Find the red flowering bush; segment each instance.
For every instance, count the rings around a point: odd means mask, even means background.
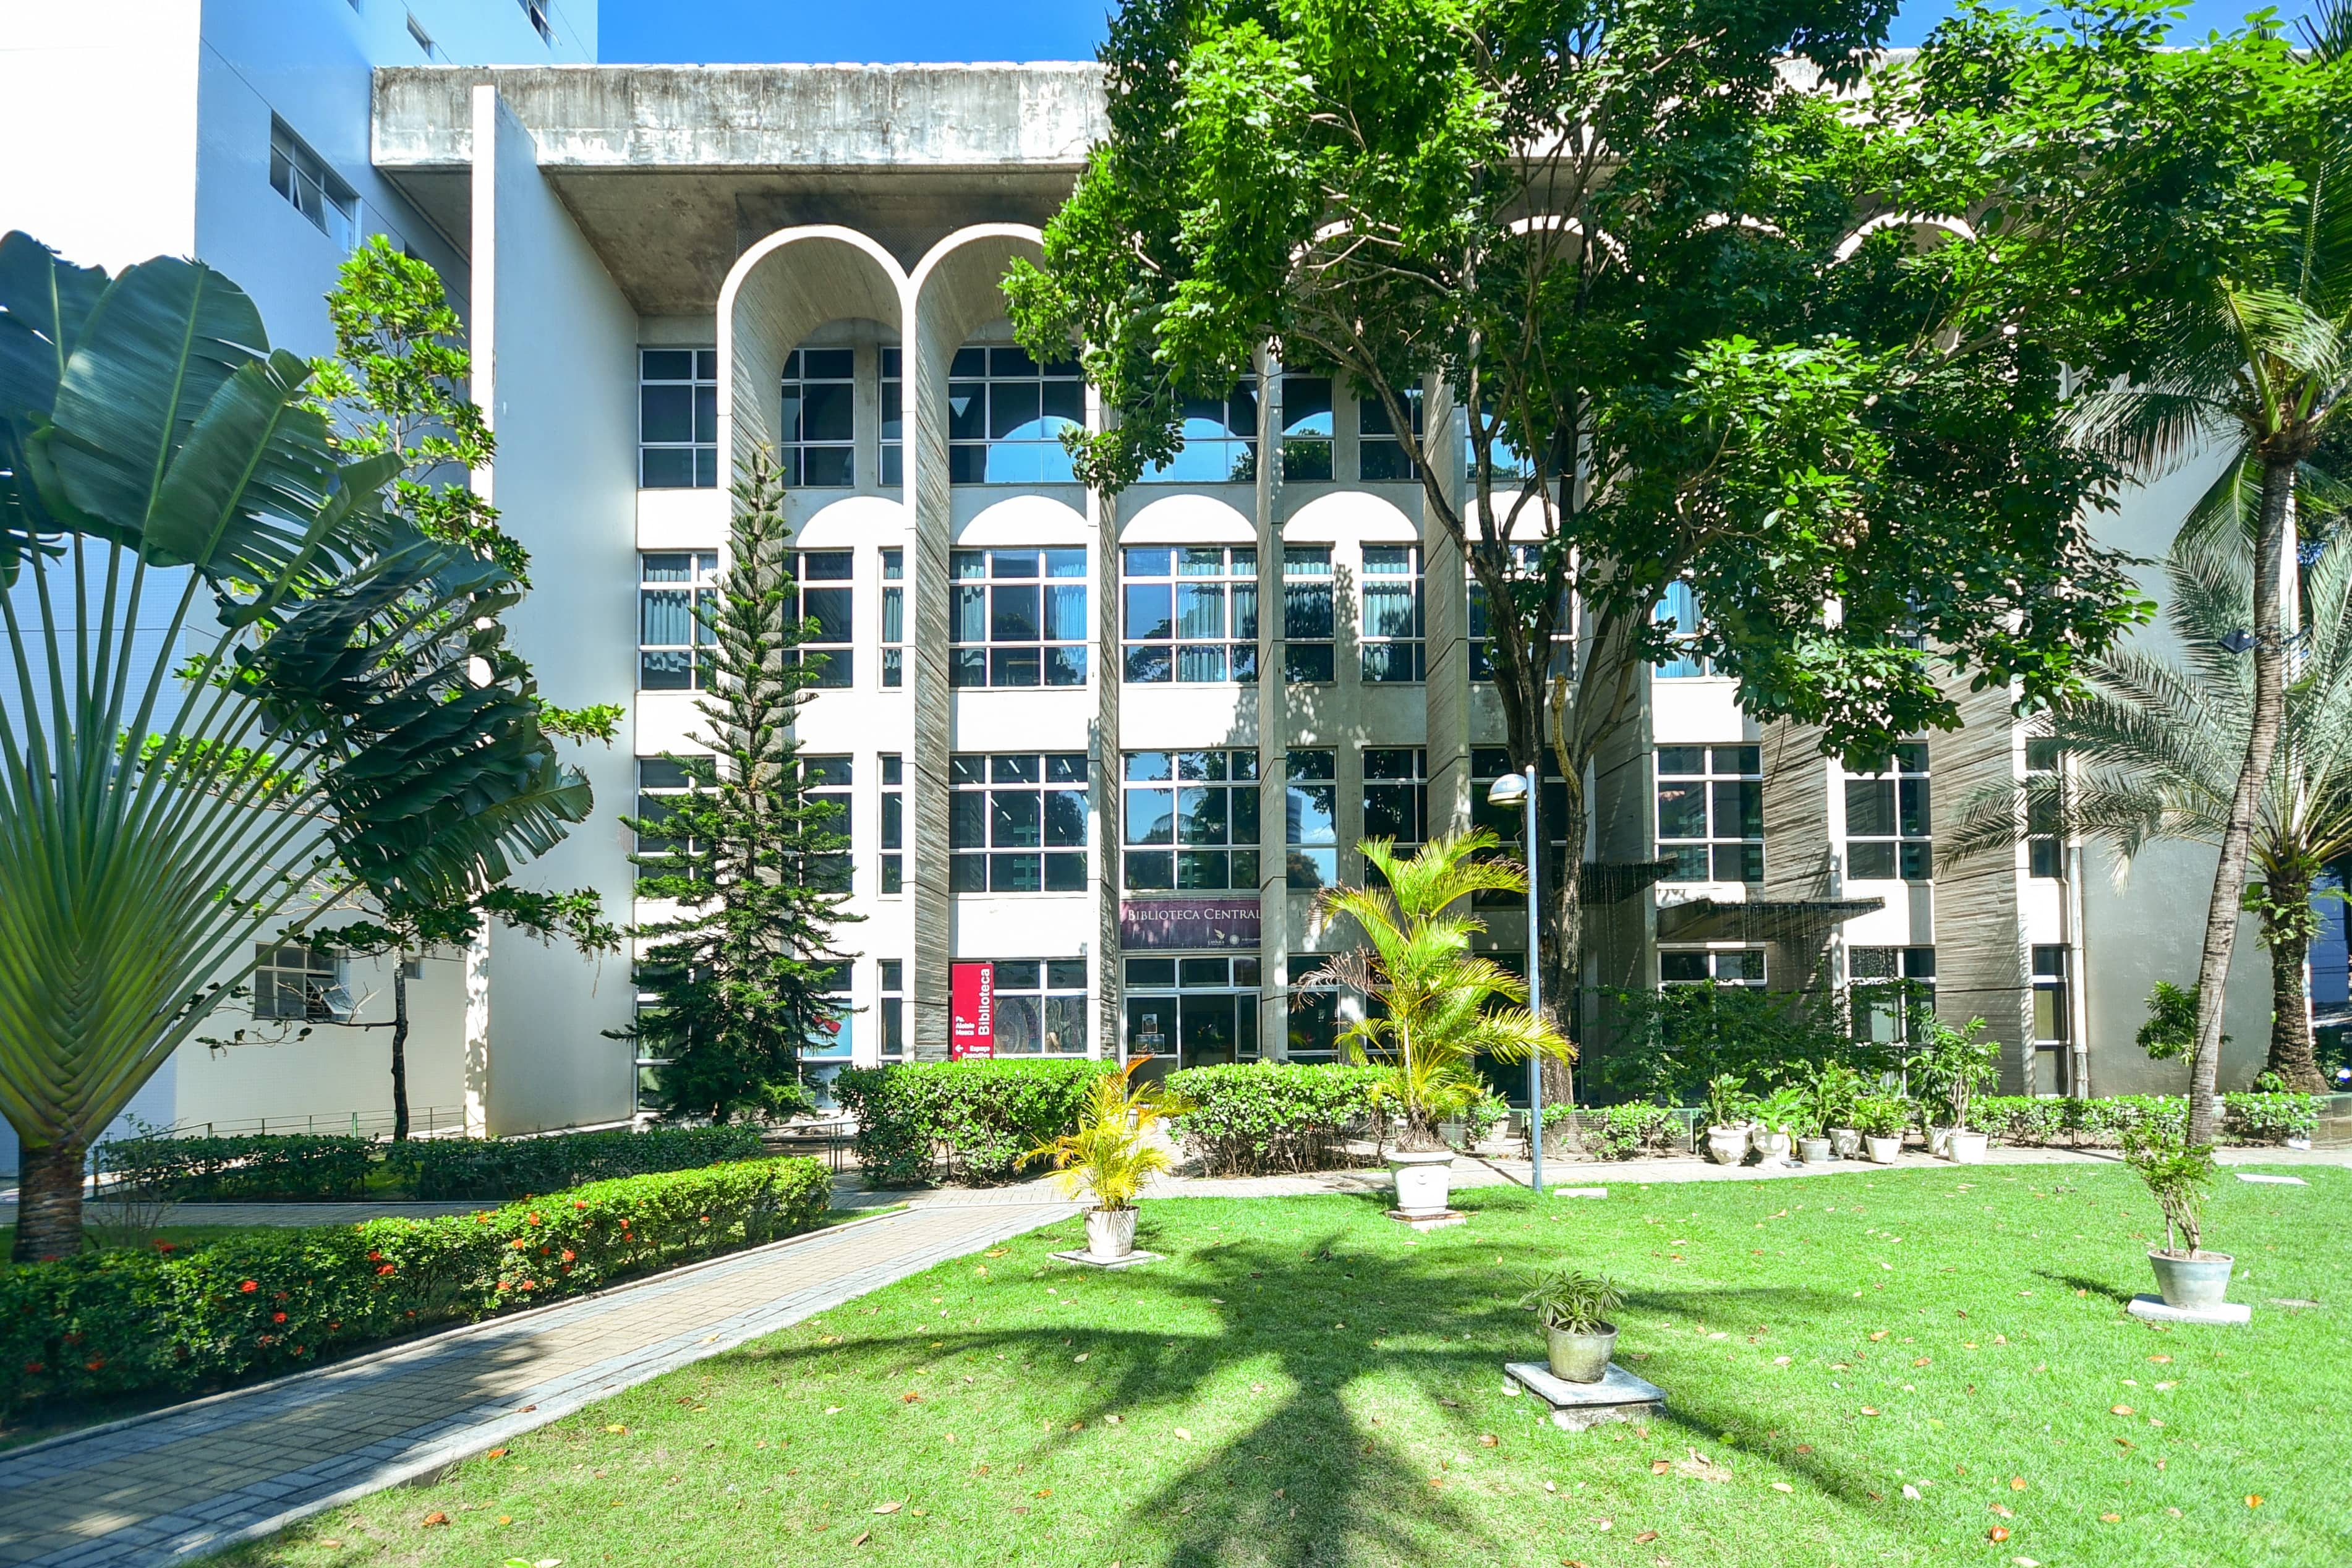
[[[257,1233],[166,1255],[151,1250],[110,1252],[0,1272],[0,1405],[55,1395],[87,1397],[158,1388],[180,1391],[285,1373],[420,1327],[469,1320],[580,1294],[641,1274],[778,1238],[814,1225],[828,1206],[830,1181],[821,1162],[801,1158],[752,1161],[596,1183],[561,1195],[569,1206],[512,1205],[478,1215]],[[539,1260],[561,1252],[560,1270]]]

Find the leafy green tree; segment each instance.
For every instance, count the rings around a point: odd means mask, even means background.
[[[1267,349],[1291,368],[1334,371],[1412,438],[1423,513],[1464,557],[1488,609],[1495,681],[1514,768],[1552,756],[1567,787],[1566,842],[1584,842],[1591,770],[1634,721],[1645,667],[1676,643],[1738,680],[1749,713],[1821,725],[1826,747],[1858,759],[1925,728],[1955,726],[1963,685],[2012,684],[2027,702],[2054,695],[2136,610],[2116,561],[2092,547],[2083,521],[2113,484],[2107,465],[2060,440],[2061,364],[2029,333],[1953,343],[1944,329],[1951,279],[1899,226],[1856,237],[1879,181],[1875,122],[1821,88],[1852,88],[1894,10],[1882,0],[1404,0],[1377,7],[1310,0],[1277,11],[1222,0],[1131,0],[1111,24],[1108,134],[1047,232],[1043,267],[1016,265],[1007,285],[1018,333],[1039,353],[1074,342],[1118,420],[1073,444],[1086,481],[1116,491],[1178,447],[1184,400],[1222,395]],[[1581,976],[1582,864],[1573,854],[1546,881],[1544,994],[1565,999]],[[1466,426],[1468,500],[1457,499],[1454,408]],[[1656,618],[1676,584],[1694,588],[1696,610]]]
[[[840,1026],[841,1006],[829,994],[845,957],[833,948],[834,929],[845,920],[847,838],[833,829],[840,808],[809,795],[791,723],[820,667],[796,651],[814,627],[796,617],[781,471],[771,453],[751,457],[737,484],[728,564],[698,617],[710,635],[709,694],[698,703],[712,753],[678,759],[690,787],[661,801],[661,814],[624,819],[640,837],[638,897],[676,902],[682,912],[632,933],[646,944],[638,986],[654,1003],[627,1034],[646,1055],[668,1059],[660,1084],[668,1116],[725,1119],[746,1112],[786,1113],[806,1103],[796,1075],[802,1047]]]
[[[1474,1064],[1481,1054],[1507,1062],[1572,1057],[1574,1048],[1553,1026],[1527,1008],[1527,984],[1488,959],[1470,952],[1470,937],[1485,929],[1468,901],[1478,891],[1526,894],[1525,870],[1491,856],[1497,844],[1492,833],[1482,829],[1433,840],[1406,860],[1396,858],[1391,839],[1365,840],[1361,851],[1381,879],[1380,887],[1328,889],[1317,900],[1319,914],[1353,922],[1365,944],[1331,960],[1311,984],[1318,989],[1348,989],[1369,998],[1374,1006],[1340,1033],[1340,1049],[1387,1067],[1403,1122],[1399,1143],[1407,1149],[1442,1149],[1438,1122],[1462,1113],[1488,1092]]]
[[[2088,691],[2057,704],[2051,720],[2055,748],[2077,760],[2078,777],[2040,773],[2018,790],[1992,790],[1969,802],[1946,853],[1955,858],[2013,846],[2024,822],[2038,831],[2103,840],[2126,868],[2151,842],[2224,843],[2231,827],[2237,776],[2257,700],[2257,674],[2225,644],[2252,597],[2252,563],[2239,536],[2216,546],[2178,546],[2168,566],[2167,617],[2181,648],[2178,662],[2133,649],[2093,661]],[[2247,850],[2254,878],[2242,902],[2257,918],[2272,960],[2273,1019],[2267,1067],[2298,1091],[2326,1092],[2315,1051],[2305,978],[2309,948],[2321,925],[2312,895],[2321,871],[2352,851],[2352,546],[2332,542],[2304,575],[2298,679],[2288,689]],[[2177,1057],[2194,1044],[2195,994],[2159,981],[2137,1041],[2155,1058]]]
[[[398,456],[340,457],[297,355],[272,350],[250,298],[201,263],[158,258],[108,279],[16,232],[0,239],[0,568],[13,681],[0,742],[0,1106],[23,1141],[19,1259],[77,1252],[86,1144],[253,968],[257,938],[303,931],[348,889],[383,905],[446,903],[504,880],[514,861],[543,853],[590,809],[589,788],[543,731],[528,668],[507,648],[499,617],[521,593],[507,567],[425,535],[383,503]]]
[[[2220,855],[2201,944],[2190,1095],[2190,1142],[2214,1141],[2222,1005],[2253,843],[2286,710],[2298,495],[2352,381],[2352,11],[2327,5],[2304,51],[2291,47],[2265,12],[2242,31],[2179,51],[2164,46],[2173,14],[2154,0],[2122,0],[2070,11],[2062,28],[1971,4],[1887,84],[1893,119],[1911,124],[1900,187],[1930,211],[1975,214],[1977,237],[1965,247],[1956,323],[1962,339],[2026,330],[2047,336],[2087,386],[2071,416],[2084,448],[2150,474],[2220,450],[2231,461],[2190,517],[2191,537],[2236,523],[2252,536],[2254,569],[2237,629],[2252,625],[2252,683],[2242,749],[2217,837]]]

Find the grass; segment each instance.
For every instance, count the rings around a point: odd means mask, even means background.
[[[2352,1226],[2352,1171],[2303,1167],[2309,1187],[2217,1184],[2210,1237],[2241,1259],[2234,1297],[2258,1304],[2252,1329],[2157,1329],[2122,1311],[2151,1281],[2144,1255],[2156,1211],[2127,1172],[2074,1167],[1920,1171],[1755,1184],[1614,1186],[1604,1203],[1481,1188],[1458,1194],[1470,1224],[1418,1238],[1352,1196],[1149,1203],[1139,1239],[1170,1261],[1108,1275],[1051,1262],[1080,1235],[1075,1220],[940,1268],[556,1423],[425,1486],[377,1494],[233,1556],[243,1565],[565,1563],[1085,1565],[1407,1564],[1692,1568],[1710,1564],[2280,1564],[2352,1561],[2352,1521],[2335,1432],[2352,1384],[2343,1347],[2341,1238]],[[1508,1306],[1536,1266],[1564,1257],[1625,1287],[1619,1357],[1670,1392],[1670,1414],[1645,1426],[1558,1433],[1531,1397],[1506,1397],[1498,1363],[1538,1354],[1533,1318]]]

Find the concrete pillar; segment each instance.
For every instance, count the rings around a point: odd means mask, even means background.
[[[1466,829],[1470,824],[1469,706],[1469,659],[1466,565],[1454,534],[1424,501],[1422,542],[1426,649],[1426,776],[1428,780],[1428,832],[1432,837]],[[1461,516],[1465,500],[1463,440],[1451,388],[1442,378],[1432,378],[1427,390],[1427,455],[1457,516]]]
[[[2020,909],[2024,851],[2021,844],[2010,851],[1989,853],[1937,871],[1934,886],[1937,1015],[1956,1028],[1980,1016],[2001,1047],[2000,1092],[2033,1094],[2032,1001],[2027,934]],[[1954,690],[1964,727],[1929,735],[1933,829],[1939,843],[1957,836],[1967,804],[1988,788],[2013,789],[2022,777],[2022,744],[2011,711],[2015,693],[2003,685],[1981,691]]]
[[[1260,778],[1261,1054],[1269,1060],[1287,1059],[1289,1002],[1284,765],[1288,723],[1283,632],[1282,472],[1284,419],[1281,362],[1270,347],[1262,353],[1255,519],[1259,585],[1258,679],[1255,689]]]

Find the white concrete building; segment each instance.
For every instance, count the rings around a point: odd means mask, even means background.
[[[1328,1026],[1289,1007],[1288,983],[1315,962],[1311,888],[1362,872],[1352,844],[1372,832],[1414,840],[1468,819],[1499,763],[1500,719],[1482,681],[1462,563],[1423,512],[1403,447],[1343,385],[1275,367],[1194,416],[1173,468],[1108,503],[1074,484],[1054,433],[1098,411],[1071,365],[1036,363],[1011,344],[997,280],[1037,239],[1103,122],[1091,65],[695,68],[593,66],[593,9],[415,5],[416,28],[464,63],[425,63],[395,0],[157,5],[139,69],[103,113],[79,97],[91,79],[121,74],[121,21],[9,20],[0,102],[19,143],[46,115],[27,94],[73,101],[94,129],[73,170],[0,188],[0,220],[110,267],[157,251],[194,251],[254,291],[279,341],[309,353],[324,345],[320,295],[352,235],[390,231],[439,265],[470,314],[478,386],[500,443],[490,498],[534,556],[535,589],[513,626],[553,702],[625,702],[629,745],[583,752],[601,815],[527,877],[630,908],[629,838],[613,814],[660,795],[696,728],[691,595],[717,567],[727,532],[725,475],[757,443],[786,455],[806,611],[826,626],[832,664],[800,727],[803,752],[848,805],[854,905],[849,1024],[822,1059],[867,1062],[949,1052],[960,965],[991,963],[998,1051],[1106,1055],[1146,1047],[1192,1063],[1328,1051]],[[2110,1093],[2179,1088],[2179,1064],[2150,1064],[2130,1040],[2154,979],[2191,979],[2211,856],[2153,850],[2119,887],[2095,851],[2049,843],[1937,879],[1931,847],[1972,789],[2037,762],[2002,700],[1977,702],[1969,728],[1904,748],[1887,773],[1850,778],[1793,731],[1746,719],[1725,681],[1687,662],[1654,671],[1638,734],[1608,769],[1589,861],[1634,869],[1594,916],[1593,984],[1932,978],[1939,1011],[1990,1019],[2012,1090]],[[428,958],[416,983],[415,1104],[492,1132],[617,1119],[637,1104],[628,973],[499,934],[483,954]],[[186,1050],[140,1103],[158,1123],[331,1122],[386,1103],[381,1035],[326,1026],[302,1043]],[[2267,961],[2248,931],[2232,987],[2228,1084],[2251,1077],[2267,1037]],[[2109,542],[2154,557],[2206,476],[2191,472],[2128,497]],[[322,224],[270,181],[270,139],[299,132],[335,214]],[[338,977],[369,1022],[385,1014],[381,973]],[[113,117],[164,104],[163,128],[131,145]],[[1495,911],[1494,946],[1524,950],[1520,918]]]

